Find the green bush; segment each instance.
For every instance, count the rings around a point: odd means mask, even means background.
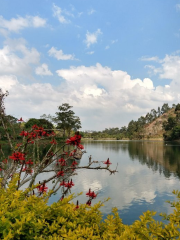
[[[100,202],[92,207],[82,204],[77,208],[73,203],[69,203],[73,196],[67,197],[60,201],[49,206],[47,204],[49,193],[43,195],[39,197],[30,194],[35,186],[31,189],[21,190],[16,190],[17,186],[18,176],[17,174],[9,184],[7,189],[0,188],[0,238],[8,240],[11,239],[24,239],[28,240],[33,239],[75,239],[115,239],[119,240],[134,239],[179,239],[180,235],[179,229],[180,225],[180,191],[173,192],[177,195],[178,201],[170,204],[176,208],[171,215],[161,214],[168,222],[166,225],[161,222],[156,222],[153,218],[155,212],[146,211],[141,217],[140,215],[140,220],[135,221],[132,225],[124,225],[117,212],[117,209],[113,208],[113,213],[110,215],[102,222],[102,215],[99,209],[102,203]]]

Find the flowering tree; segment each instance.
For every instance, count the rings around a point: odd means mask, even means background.
[[[7,95],[8,97],[8,92],[4,93],[0,90],[0,120],[6,134],[11,151],[11,153],[6,157],[1,147],[0,150],[0,158],[1,160],[0,165],[1,177],[2,179],[1,184],[2,188],[6,188],[9,182],[13,176],[18,174],[18,179],[17,190],[24,186],[26,186],[32,190],[28,194],[33,195],[40,196],[48,190],[48,183],[53,183],[49,196],[57,192],[61,188],[63,189],[61,199],[63,199],[65,195],[74,185],[72,177],[76,173],[78,169],[101,169],[108,170],[111,174],[117,172],[117,170],[111,170],[109,167],[111,163],[109,159],[103,162],[106,166],[92,166],[96,162],[91,161],[85,166],[79,166],[77,161],[82,157],[84,147],[81,143],[81,135],[77,132],[63,143],[59,147],[56,139],[56,135],[53,131],[49,134],[43,127],[35,125],[32,126],[31,130],[27,131],[20,129],[19,136],[21,136],[21,142],[17,143],[16,138],[12,138],[9,134],[7,128],[8,120],[5,113],[4,100]],[[91,205],[92,199],[96,198],[97,194],[89,189],[87,195],[89,198],[86,204]],[[51,173],[51,176],[38,183],[38,176],[43,173]],[[40,154],[40,149],[43,143],[43,148],[50,143],[50,146],[44,155]],[[22,117],[18,121],[20,125],[23,121]],[[79,208],[78,201],[76,207]],[[67,148],[67,152],[63,150]]]

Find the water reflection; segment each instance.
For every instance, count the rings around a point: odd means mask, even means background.
[[[86,192],[91,185],[95,188],[91,190],[99,191],[98,197],[94,202],[101,200],[107,197],[111,197],[110,201],[101,209],[105,215],[111,212],[111,208],[116,206],[119,210],[120,215],[125,223],[129,224],[136,220],[142,212],[149,209],[153,211],[171,213],[172,209],[169,204],[165,203],[166,200],[174,200],[174,197],[172,193],[173,189],[179,189],[179,160],[180,150],[178,144],[173,144],[155,141],[92,141],[90,142],[84,142],[88,154],[83,156],[80,164],[83,165],[88,161],[88,155],[92,153],[93,160],[105,161],[109,157],[115,168],[118,163],[118,171],[115,175],[109,176],[108,172],[87,170],[81,171],[74,181],[76,182],[75,192]],[[85,195],[83,195],[79,201],[83,202],[87,201]],[[160,221],[160,218],[157,214],[156,219]]]

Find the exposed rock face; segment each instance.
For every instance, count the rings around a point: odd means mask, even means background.
[[[171,109],[166,113],[165,113],[151,123],[146,126],[144,130],[144,137],[151,138],[162,138],[163,136],[164,131],[162,125],[163,127],[163,122],[167,121],[167,119],[171,116],[175,117],[176,116],[174,112],[174,108],[172,109]]]

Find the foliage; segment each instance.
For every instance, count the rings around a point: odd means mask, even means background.
[[[170,215],[162,214],[163,219],[167,220],[167,223],[157,222],[153,219],[155,212],[148,211],[144,213],[132,225],[127,225],[123,224],[116,208],[112,209],[112,213],[102,222],[102,215],[100,209],[104,202],[100,202],[91,207],[86,204],[75,205],[75,204],[69,202],[73,199],[73,195],[67,197],[62,200],[48,206],[47,203],[50,193],[46,193],[39,197],[30,194],[36,186],[33,186],[24,190],[17,190],[18,180],[18,175],[14,175],[7,188],[0,188],[0,238],[8,240],[13,239],[60,239],[103,239],[107,240],[114,239],[120,240],[131,239],[150,240],[155,239],[177,239],[180,235],[180,192],[176,191],[172,192],[177,196],[178,201],[170,202],[171,206],[175,208],[174,212]]]
[[[48,133],[52,133],[53,131],[49,129],[53,129],[54,128],[52,123],[46,119],[41,118],[39,119],[31,118],[25,123],[24,127],[25,125],[25,129],[32,129],[30,128],[34,125],[40,126],[38,127],[43,127],[44,129],[48,129],[47,131]]]
[[[55,112],[56,116],[52,116],[49,114],[50,115],[43,114],[41,117],[48,119],[55,123],[57,125],[57,129],[62,129],[63,131],[63,135],[65,138],[66,131],[68,135],[69,138],[72,128],[75,132],[76,131],[81,128],[81,122],[79,117],[75,116],[75,115],[74,111],[70,110],[73,108],[67,103],[63,103],[62,105],[58,107],[59,112]]]
[[[180,110],[180,104],[177,104],[175,108],[174,112],[176,115],[176,117],[172,117],[172,116],[168,118],[168,120],[163,123],[163,128],[165,131],[165,133],[163,135],[165,140],[176,140],[180,139],[180,112],[179,114]]]

